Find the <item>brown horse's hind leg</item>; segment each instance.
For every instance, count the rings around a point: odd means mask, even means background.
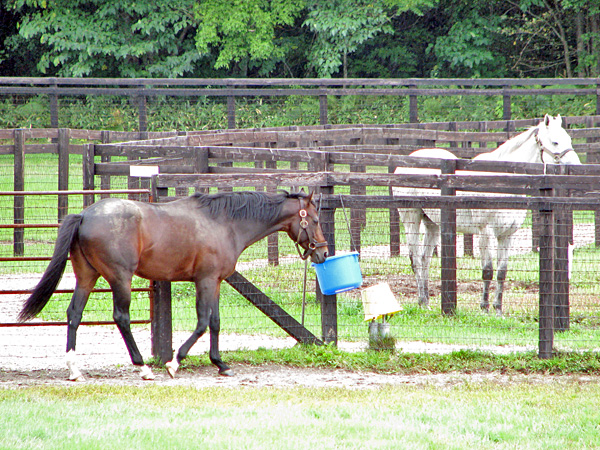
[[[71,301],[67,310],[67,362],[70,372],[69,379],[73,381],[82,381],[84,377],[76,366],[75,361],[76,337],[78,328],[81,322],[83,311],[87,303],[90,293],[99,277],[99,273],[88,263],[76,245],[71,252],[72,263],[76,277],[76,286]]]
[[[208,326],[210,329],[210,347],[209,356],[212,363],[218,367],[220,375],[227,376],[233,375],[232,371],[221,359],[218,344],[218,336],[220,329],[219,302],[220,283],[209,280],[204,280],[196,283],[196,288],[197,292],[196,297],[197,325],[191,336],[179,349],[177,353],[176,361],[167,362],[166,366],[169,374],[173,378],[180,362],[188,355],[191,348],[204,333]]]
[[[123,338],[133,364],[141,367],[141,378],[148,380],[153,380],[154,376],[152,372],[144,363],[143,358],[138,348],[130,328],[130,316],[129,309],[131,301],[131,275],[127,281],[115,281],[109,282],[113,292],[113,318]]]

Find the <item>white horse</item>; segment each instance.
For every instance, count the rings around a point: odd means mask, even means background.
[[[495,300],[493,305],[497,313],[501,315],[503,288],[507,270],[508,258],[513,236],[520,228],[526,216],[526,210],[479,210],[457,209],[456,215],[457,225],[457,232],[480,235],[479,244],[482,267],[483,289],[481,308],[485,311],[489,310],[489,290],[493,274],[493,262],[490,246],[490,240],[493,234],[497,240],[497,271]],[[581,164],[577,154],[573,151],[571,138],[563,128],[560,114],[556,118],[546,115],[540,124],[512,138],[493,151],[476,156],[473,160],[485,160],[553,164]],[[429,307],[429,272],[431,256],[440,239],[440,209],[403,208],[398,211],[404,225],[409,251],[409,256],[418,287],[419,305]],[[455,155],[446,150],[433,148],[416,150],[409,156],[448,159],[457,159]],[[438,189],[413,189],[395,187],[393,191],[395,195],[441,195]],[[440,174],[438,169],[418,169],[398,167],[394,173],[413,174]],[[421,240],[421,229],[424,235]]]

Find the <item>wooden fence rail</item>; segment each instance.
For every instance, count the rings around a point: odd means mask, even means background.
[[[227,97],[227,119],[229,128],[236,128],[235,102],[237,98],[252,97],[272,97],[311,96],[319,98],[319,124],[328,124],[328,96],[382,96],[409,97],[409,122],[415,123],[419,121],[418,98],[426,96],[502,96],[503,107],[502,120],[510,120],[512,115],[512,97],[517,96],[549,95],[553,96],[572,95],[584,95],[596,97],[596,114],[600,114],[600,78],[544,79],[340,79],[156,79],[54,78],[0,77],[0,96],[30,96],[41,95],[48,96],[51,121],[51,126],[59,128],[59,98],[82,96],[127,96],[137,105],[139,132],[146,133],[148,128],[147,99],[159,97]]]

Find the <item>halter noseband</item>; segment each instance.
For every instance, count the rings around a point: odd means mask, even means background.
[[[545,153],[553,158],[553,163],[558,164],[565,155],[574,150],[573,148],[569,148],[559,153],[554,153],[543,144],[540,139],[538,134],[538,130],[536,130],[535,137],[536,142],[540,148],[540,158],[543,164],[543,154]]]
[[[299,230],[297,239],[295,243],[297,251],[301,259],[305,260],[318,248],[327,246],[327,242],[317,242],[313,237],[312,239],[308,231],[308,222],[306,218],[308,215],[307,210],[303,208],[299,210],[299,215],[301,219],[299,225]],[[302,253],[300,246],[300,238],[303,231],[305,232],[309,241],[308,248]]]

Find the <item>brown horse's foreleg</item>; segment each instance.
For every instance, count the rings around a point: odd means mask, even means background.
[[[196,283],[196,297],[197,325],[191,336],[186,341],[179,349],[177,353],[176,360],[166,363],[167,370],[170,376],[173,378],[181,362],[188,354],[191,348],[205,332],[207,327],[210,327],[210,348],[209,355],[211,362],[217,366],[221,375],[228,376],[233,375],[231,370],[221,359],[218,347],[218,336],[220,329],[219,302],[220,282],[216,282],[206,279]]]
[[[130,316],[129,309],[131,301],[131,287],[129,283],[111,283],[111,287],[113,291],[113,318],[123,338],[133,364],[141,367],[140,373],[142,378],[146,380],[152,380],[155,378],[150,368],[145,365],[141,354],[131,331],[130,322]]]

